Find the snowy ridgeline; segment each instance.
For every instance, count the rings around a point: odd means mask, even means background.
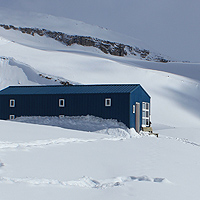
[[[104,119],[88,115],[86,116],[74,116],[54,117],[46,117],[48,116],[43,117],[39,116],[27,117],[19,117],[13,120],[15,121],[36,124],[52,126],[55,126],[67,129],[78,130],[82,131],[95,132],[99,133],[106,134],[118,137],[123,137],[128,138],[133,137],[137,137],[139,136],[135,131],[134,129],[130,129],[126,127],[123,123],[118,122],[117,120],[111,119]]]
[[[92,36],[71,35],[61,32],[52,31],[44,29],[24,27],[16,27],[12,25],[10,25],[0,24],[0,28],[1,27],[7,30],[16,30],[21,32],[21,33],[30,35],[35,36],[36,34],[40,36],[45,36],[49,38],[51,38],[62,43],[63,44],[67,46],[72,46],[70,45],[77,44],[83,46],[90,47],[94,47],[98,49],[103,52],[103,53],[117,56],[121,56],[134,55],[136,58],[150,61],[161,62],[165,63],[170,62],[169,58],[165,58],[160,54],[156,54],[146,49],[141,48],[136,46],[131,46],[129,45],[116,42],[104,40],[98,38],[90,37]]]
[[[64,78],[58,77],[51,75],[47,75],[36,70],[30,66],[24,63],[17,61],[13,58],[12,57],[8,57],[0,56],[0,72],[1,70],[0,79],[0,89],[2,89],[8,86],[15,85],[68,85],[77,84],[79,83],[70,82]]]

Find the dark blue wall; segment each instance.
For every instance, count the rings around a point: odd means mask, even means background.
[[[140,128],[142,125],[142,102],[146,102],[150,103],[150,96],[146,93],[142,87],[137,87],[137,89],[133,90],[135,91],[130,94],[130,108],[129,106],[130,112],[130,120],[129,124],[130,122],[130,127],[135,127],[135,113],[133,113],[133,106],[134,104],[135,106],[136,102],[140,103]]]
[[[15,117],[26,116],[55,116],[64,115],[71,116],[92,115],[100,117],[107,119],[116,119],[121,122],[127,125],[126,126],[130,127],[129,120],[129,94],[124,93],[114,94],[104,94],[60,94],[36,95],[38,94],[30,95],[0,95],[0,119],[9,119],[9,115],[15,115]],[[105,98],[112,98],[112,107],[105,107]],[[15,99],[15,107],[10,109],[9,104],[10,99]],[[65,107],[59,107],[59,99],[65,99]]]
[[[15,117],[26,116],[57,116],[61,115],[72,116],[80,116],[91,115],[104,118],[105,119],[116,119],[119,121],[124,123],[127,127],[131,128],[135,128],[135,115],[132,111],[132,106],[136,104],[136,102],[140,102],[140,128],[142,124],[142,102],[146,102],[150,103],[150,97],[140,85],[133,92],[129,93],[109,93],[71,94],[35,94],[27,95],[29,94],[20,95],[16,94],[10,95],[5,94],[0,96],[0,119],[9,119],[9,115],[15,115]],[[105,98],[112,98],[112,103],[111,101],[112,107],[105,107]],[[10,99],[15,99],[15,107],[10,109],[9,104]],[[65,99],[65,107],[59,107],[59,99]]]

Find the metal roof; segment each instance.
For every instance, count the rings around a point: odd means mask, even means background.
[[[83,85],[65,86],[57,85],[37,86],[10,86],[0,91],[0,95],[13,95],[11,94],[18,95],[22,95],[41,94],[77,94],[106,93],[129,93],[136,89],[136,88],[140,86],[139,84],[116,84],[112,85]]]

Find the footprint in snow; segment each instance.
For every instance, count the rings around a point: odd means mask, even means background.
[[[1,162],[1,159],[0,162],[0,167],[3,167],[4,165],[5,164]]]

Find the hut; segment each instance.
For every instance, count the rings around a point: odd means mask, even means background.
[[[44,86],[10,86],[0,91],[0,119],[13,119],[17,117],[24,116],[80,116],[91,115],[107,119],[115,119],[125,124],[129,128],[134,128],[138,132],[144,127],[150,127],[150,95],[144,90],[140,84],[111,84],[109,85],[82,85],[60,86],[56,85]]]

